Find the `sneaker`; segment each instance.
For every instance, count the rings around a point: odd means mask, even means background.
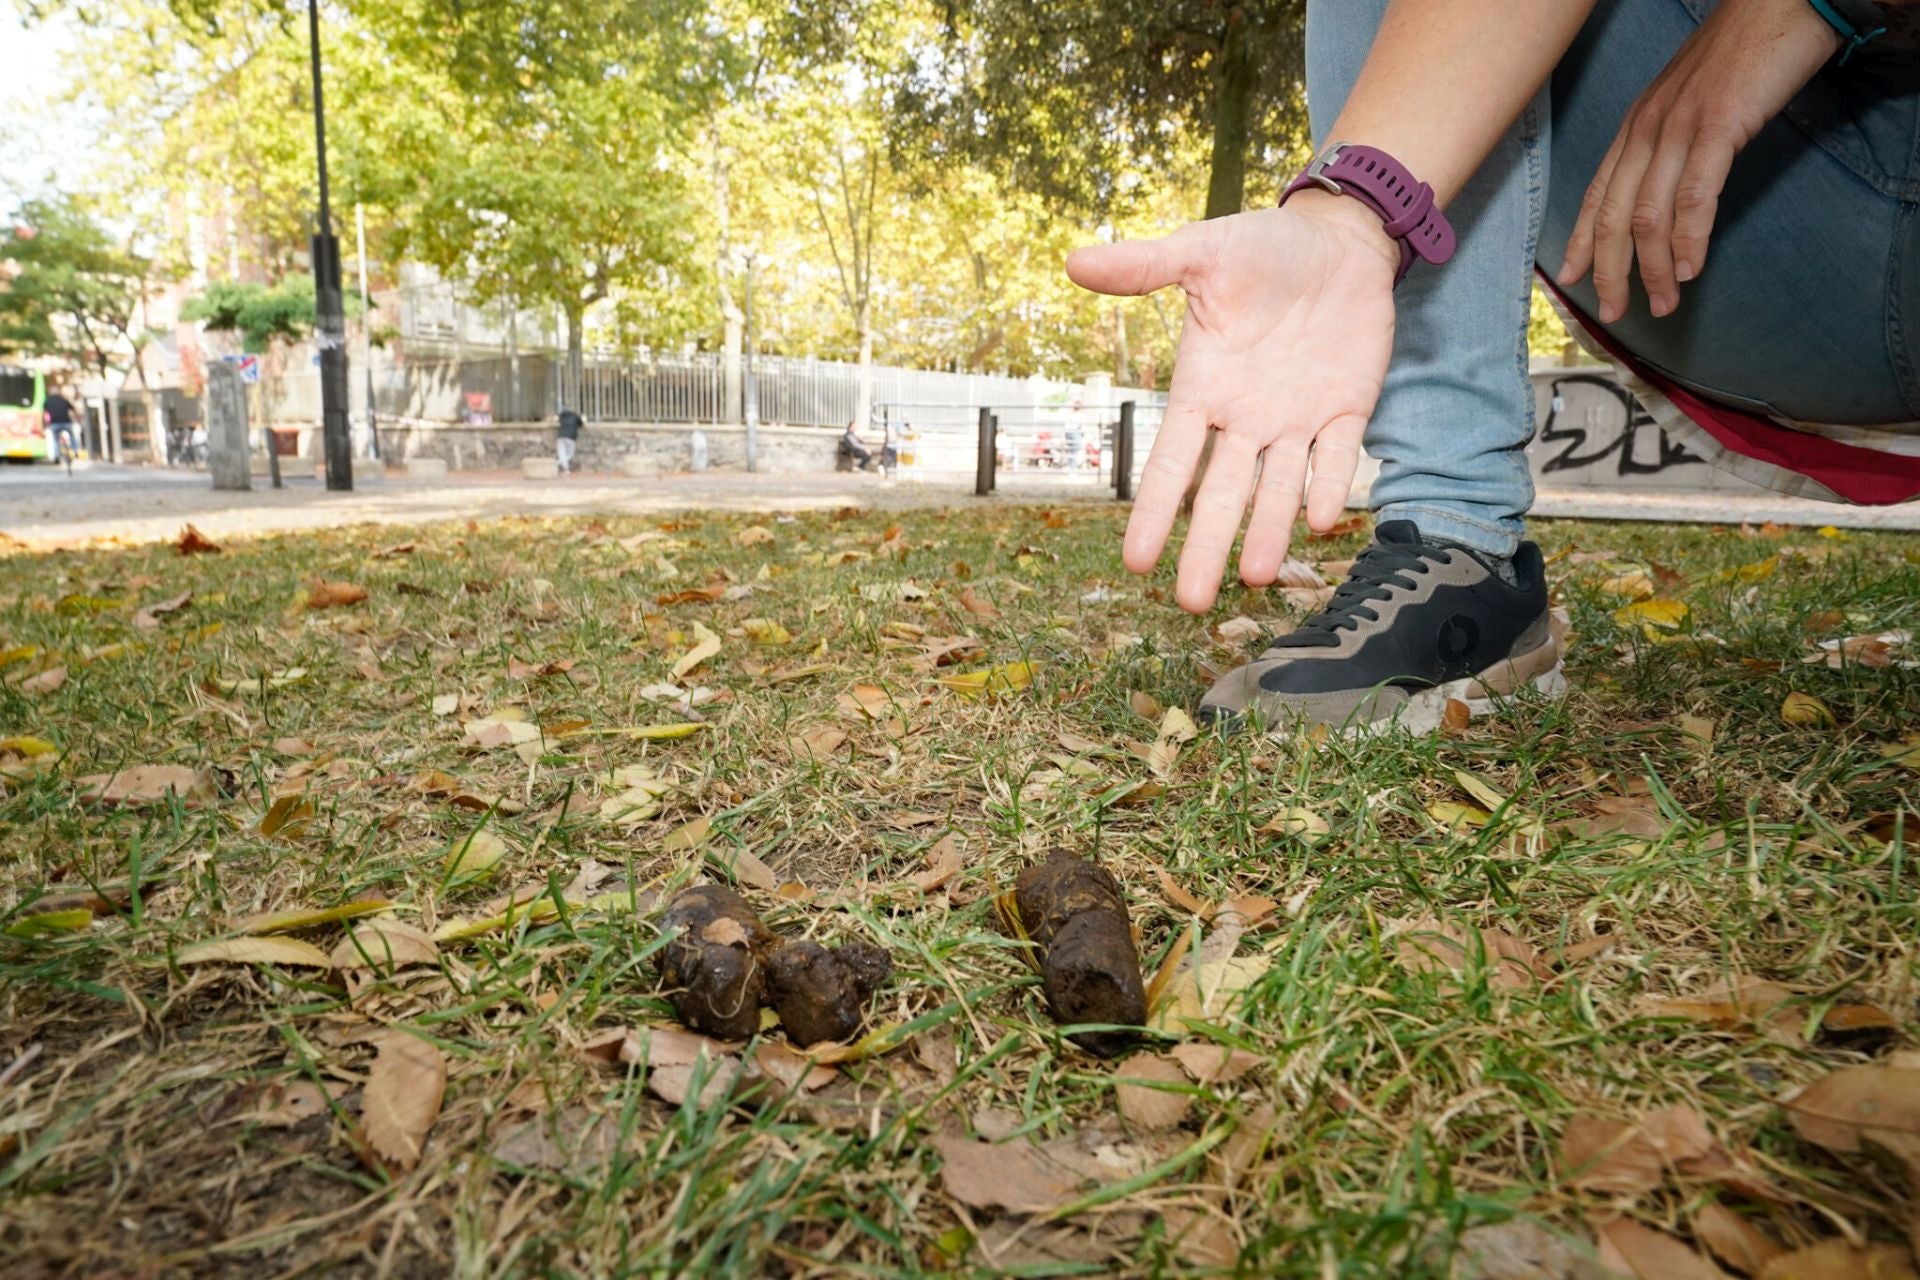
[[[1223,675],[1201,701],[1199,720],[1230,728],[1252,719],[1273,727],[1322,724],[1349,731],[1396,724],[1418,734],[1437,729],[1449,700],[1462,700],[1475,715],[1492,711],[1495,697],[1510,695],[1529,685],[1553,697],[1565,692],[1560,643],[1551,622],[1542,554],[1534,543],[1523,543],[1513,558],[1511,583],[1469,549],[1423,541],[1412,521],[1386,521],[1322,611],[1271,644],[1259,659]]]

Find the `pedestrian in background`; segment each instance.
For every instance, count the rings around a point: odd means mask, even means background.
[[[43,408],[47,430],[53,444],[53,460],[57,463],[65,460],[71,471],[71,461],[78,453],[75,426],[75,405],[59,389],[46,395]]]
[[[580,430],[584,424],[582,416],[570,408],[564,408],[559,412],[556,445],[557,470],[562,474],[571,472]]]

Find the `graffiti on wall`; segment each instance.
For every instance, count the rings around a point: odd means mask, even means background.
[[[1554,378],[1551,384],[1551,406],[1537,438],[1541,446],[1562,446],[1536,466],[1541,475],[1599,466],[1611,458],[1619,477],[1654,476],[1677,466],[1705,465],[1705,460],[1671,439],[1622,385],[1608,375],[1576,373]]]

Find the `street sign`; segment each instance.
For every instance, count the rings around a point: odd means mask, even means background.
[[[258,355],[247,354],[233,355],[223,356],[223,361],[235,367],[243,383],[252,384],[258,383],[260,379],[260,359]]]

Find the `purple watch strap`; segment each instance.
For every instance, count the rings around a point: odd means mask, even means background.
[[[1445,264],[1455,252],[1456,238],[1453,229],[1435,203],[1432,187],[1415,179],[1407,169],[1382,150],[1362,145],[1334,142],[1285,188],[1280,204],[1307,185],[1359,199],[1382,219],[1386,233],[1397,242],[1402,260],[1394,283],[1403,279],[1416,259],[1435,265]]]

